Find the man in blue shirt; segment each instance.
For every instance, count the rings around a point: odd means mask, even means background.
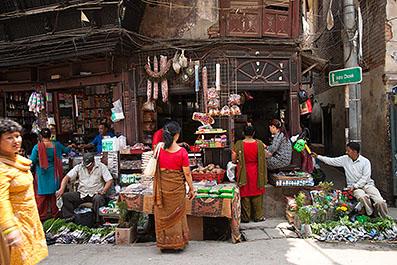
[[[104,137],[105,136],[113,137],[115,136],[113,132],[109,131],[109,125],[105,123],[101,123],[99,126],[98,131],[99,132],[91,143],[82,146],[83,148],[88,149],[94,147],[96,147],[96,152],[98,153],[102,153],[102,140]]]

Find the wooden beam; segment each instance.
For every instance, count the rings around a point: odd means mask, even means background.
[[[314,68],[319,64],[317,63],[316,63],[312,65],[306,69],[302,72],[301,76],[303,76],[308,72]]]
[[[85,77],[79,77],[71,79],[65,80],[61,80],[53,81],[45,83],[47,90],[52,90],[70,88],[76,88],[85,86],[89,86],[102,84],[115,83],[121,81],[121,74],[103,74],[101,75],[93,75]],[[1,84],[0,92],[1,91],[7,92],[12,91],[24,91],[32,89],[30,88],[37,82],[25,82],[21,83],[9,83]]]

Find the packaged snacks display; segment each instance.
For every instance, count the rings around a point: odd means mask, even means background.
[[[240,105],[241,101],[241,96],[238,94],[230,94],[229,98],[228,99],[228,103],[230,106],[235,105]]]
[[[241,115],[241,111],[240,109],[237,105],[233,105],[230,109],[231,115],[237,116],[235,115]]]
[[[226,105],[221,109],[220,114],[222,116],[230,116],[231,113],[230,110],[229,106]]]

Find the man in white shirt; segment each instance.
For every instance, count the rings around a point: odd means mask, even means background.
[[[81,204],[87,202],[92,202],[94,212],[96,215],[96,222],[100,223],[99,208],[106,204],[106,194],[111,187],[113,182],[113,178],[108,169],[102,162],[95,162],[94,155],[93,153],[88,153],[83,155],[83,162],[77,165],[70,171],[67,174],[63,179],[61,183],[60,188],[56,193],[57,199],[62,197],[63,201],[62,213],[64,218],[69,218],[73,217],[75,208],[76,208]],[[75,180],[78,178],[79,183],[77,192],[68,192],[64,193],[67,183]]]
[[[345,171],[347,185],[348,189],[353,190],[353,194],[359,202],[363,204],[368,215],[373,215],[373,206],[376,208],[378,215],[384,217],[388,216],[388,211],[386,201],[384,200],[371,177],[371,164],[369,160],[360,154],[360,145],[354,141],[347,144],[346,151],[346,155],[334,158],[318,155],[312,152],[312,156],[329,165],[337,167],[343,167]],[[371,200],[375,203],[372,205]]]

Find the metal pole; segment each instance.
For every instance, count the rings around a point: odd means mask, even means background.
[[[354,0],[344,0],[343,3],[343,20],[345,28],[345,33],[343,37],[344,49],[344,59],[346,68],[358,66],[357,53],[357,30],[355,14],[355,9]],[[359,83],[355,85],[348,85],[345,94],[349,95],[348,101],[349,105],[348,111],[349,137],[348,141],[361,142],[361,87]]]

